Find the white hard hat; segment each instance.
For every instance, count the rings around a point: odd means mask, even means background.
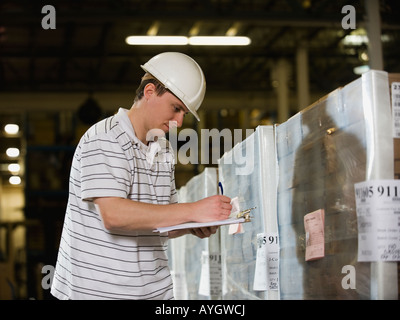
[[[197,111],[201,104],[204,98],[206,89],[206,82],[202,70],[195,60],[184,54],[176,52],[167,52],[156,55],[145,64],[141,65],[142,69],[149,73],[165,86],[169,90],[182,101],[192,114],[200,121]]]

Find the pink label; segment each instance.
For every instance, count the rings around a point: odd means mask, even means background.
[[[325,248],[324,243],[324,209],[320,209],[315,211],[304,216],[304,224],[306,235],[306,247],[305,260],[307,261],[319,259],[324,257],[324,253]]]

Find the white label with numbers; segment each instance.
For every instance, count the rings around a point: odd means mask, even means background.
[[[221,254],[219,253],[209,253],[210,275],[210,295],[213,296],[220,296],[222,292],[222,280],[221,259]]]
[[[358,229],[358,261],[400,261],[400,180],[372,180],[355,184],[356,207],[357,211]]]
[[[221,295],[222,285],[221,259],[221,253],[210,253],[204,250],[202,252],[201,262],[202,266],[201,271],[199,287],[198,294],[206,296],[217,296]]]
[[[279,286],[279,254],[278,233],[261,233],[257,235],[257,253],[255,274],[254,277],[253,290],[257,291],[272,290],[278,290]]]
[[[393,137],[396,138],[400,138],[400,82],[393,82],[391,86],[392,107],[393,123]]]

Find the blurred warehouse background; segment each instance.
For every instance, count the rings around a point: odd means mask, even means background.
[[[362,72],[370,68],[400,73],[400,2],[396,0],[329,1],[325,0],[172,0],[139,1],[135,0],[56,0],[52,1],[4,0],[0,2],[0,259],[0,299],[50,299],[49,291],[42,287],[42,265],[54,265],[67,201],[70,164],[75,147],[81,136],[94,122],[116,112],[119,107],[130,108],[143,71],[139,66],[162,51],[180,51],[193,57],[202,66],[207,82],[206,97],[200,112],[201,122],[188,115],[182,128],[207,129],[255,129],[258,125],[280,123],[333,90],[357,79]],[[180,36],[184,37],[213,36],[248,37],[248,45],[233,46],[207,45],[129,45],[125,40],[130,36]],[[176,182],[178,188],[206,167],[217,165],[211,161],[207,164],[176,164]],[[55,20],[51,22],[51,11],[41,11],[47,4],[55,9]],[[43,28],[49,26],[54,22],[54,28]]]

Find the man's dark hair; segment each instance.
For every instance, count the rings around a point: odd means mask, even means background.
[[[144,89],[147,84],[152,83],[155,85],[156,89],[156,94],[159,96],[163,95],[164,93],[168,91],[168,89],[149,73],[146,73],[142,78],[139,86],[136,91],[136,95],[134,101],[134,102],[138,101],[142,99],[144,95]]]

